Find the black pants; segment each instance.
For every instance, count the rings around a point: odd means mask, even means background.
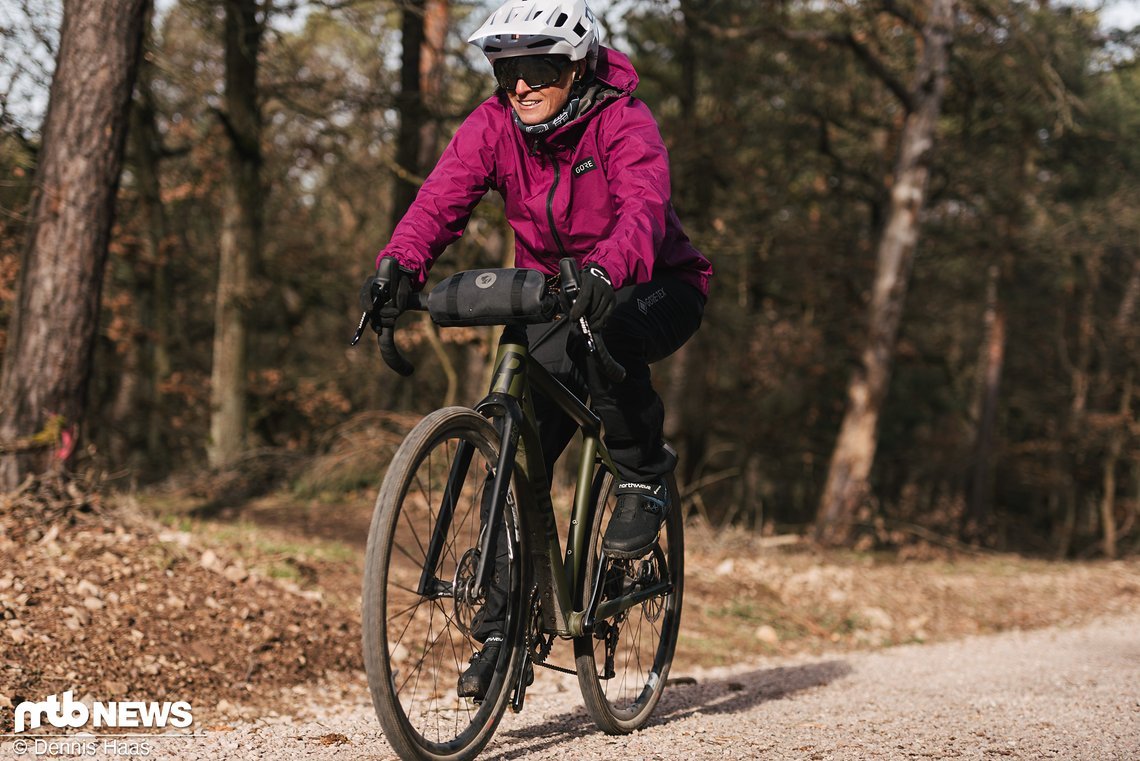
[[[616,305],[601,334],[610,353],[628,372],[622,383],[611,383],[588,358],[585,342],[579,331],[565,319],[556,323],[530,326],[527,331],[533,357],[581,399],[590,398],[594,410],[603,420],[605,442],[623,480],[654,480],[671,471],[676,463],[663,447],[664,408],[660,397],[652,386],[649,365],[665,358],[681,347],[700,327],[705,299],[696,288],[666,273],[646,283],[620,289],[616,295]],[[535,409],[545,459],[549,470],[577,430],[576,425],[556,404],[536,392]]]
[[[604,441],[623,480],[656,480],[673,470],[675,458],[663,446],[664,407],[652,385],[649,365],[674,353],[696,332],[702,320],[705,298],[695,287],[665,272],[646,283],[623,288],[616,293],[616,305],[601,334],[611,354],[628,371],[624,382],[612,383],[589,361],[584,339],[568,319],[527,327],[527,336],[532,356],[580,399],[590,398],[593,410],[602,418]],[[534,405],[548,478],[552,479],[554,463],[576,432],[576,423],[548,398],[536,391]],[[488,591],[484,621],[476,630],[475,638],[482,642],[490,632],[501,630],[506,600],[505,587],[495,582]],[[499,542],[495,568],[495,580],[505,578],[507,559],[504,540]]]

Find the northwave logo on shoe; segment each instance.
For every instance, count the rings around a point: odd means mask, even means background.
[[[617,489],[624,491],[629,491],[638,490],[649,493],[645,496],[659,496],[665,489],[664,485],[660,484],[656,485],[633,482],[619,483]]]

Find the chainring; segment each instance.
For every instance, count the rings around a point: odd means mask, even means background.
[[[529,658],[532,663],[540,665],[544,663],[552,649],[554,638],[553,634],[543,633],[543,617],[541,605],[541,596],[536,588],[532,591],[531,600],[531,610],[527,633],[527,650]]]

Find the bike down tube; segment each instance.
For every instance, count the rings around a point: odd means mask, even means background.
[[[575,489],[575,501],[572,512],[565,563],[566,574],[573,584],[573,600],[581,600],[581,588],[584,583],[584,561],[592,518],[591,512],[594,475],[599,441],[596,437],[584,434]]]
[[[565,555],[559,573],[554,574],[556,581],[570,584],[569,596],[561,608],[567,615],[564,626],[559,626],[559,633],[579,636],[585,633],[592,620],[588,620],[589,610],[577,610],[575,601],[582,599],[583,587],[587,582],[584,573],[588,540],[593,521],[594,497],[594,479],[599,475],[598,464],[616,474],[616,469],[605,446],[600,441],[601,420],[591,409],[548,373],[544,367],[528,356],[528,372],[531,385],[540,390],[576,421],[583,431],[582,449],[579,460],[574,502]],[[626,604],[622,599],[624,609],[640,602],[631,600]]]
[[[565,566],[567,576],[573,583],[572,598],[576,601],[585,599],[583,593],[588,580],[585,573],[587,554],[590,550],[589,538],[594,519],[596,490],[600,490],[606,469],[615,472],[608,452],[598,438],[584,433],[578,471]],[[575,637],[586,631],[590,622],[586,619],[589,612],[588,603],[586,609],[576,609],[570,616],[570,630]]]

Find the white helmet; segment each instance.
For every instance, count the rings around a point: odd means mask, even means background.
[[[571,61],[586,60],[591,70],[596,62],[599,40],[599,32],[596,18],[584,0],[509,0],[496,9],[480,28],[468,38],[468,42],[480,47],[491,64],[501,58],[518,56],[552,54],[568,56]]]

